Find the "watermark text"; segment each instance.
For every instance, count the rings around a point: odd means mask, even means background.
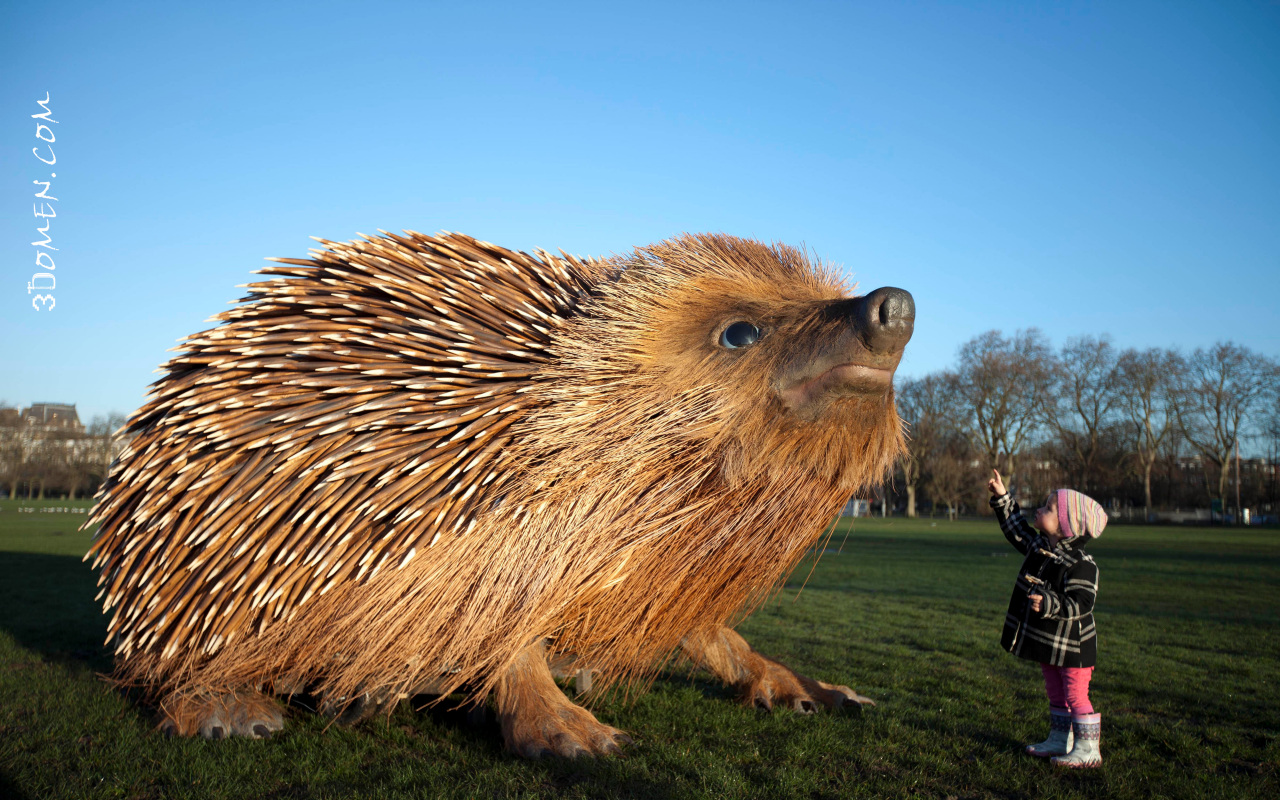
[[[50,171],[48,182],[37,179],[32,182],[41,189],[34,194],[33,213],[37,221],[36,229],[41,238],[31,243],[35,251],[35,263],[36,269],[27,285],[28,294],[39,292],[32,297],[32,307],[37,311],[52,311],[56,305],[54,294],[57,285],[55,272],[56,266],[52,251],[56,252],[50,233],[52,219],[56,217],[54,202],[59,199],[48,192],[57,173]],[[56,165],[56,155],[53,147],[56,137],[51,125],[59,122],[52,118],[49,92],[43,101],[36,101],[43,111],[30,116],[36,120],[35,137],[42,142],[31,149],[34,157],[49,167]]]

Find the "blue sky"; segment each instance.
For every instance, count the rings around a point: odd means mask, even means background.
[[[460,4],[292,3],[270,4],[5,4],[0,13],[0,339],[0,400],[77,402],[82,417],[135,409],[172,344],[227,305],[266,256],[304,256],[313,235],[342,240],[379,229],[458,230],[510,247],[605,255],[688,231],[713,231],[806,245],[844,268],[865,290],[892,284],[913,291],[920,316],[900,374],[920,375],[952,364],[959,344],[984,330],[1039,326],[1059,345],[1072,335],[1110,333],[1118,346],[1198,348],[1227,338],[1276,357],[1280,346],[1280,4],[1260,1],[1185,3],[898,3]],[[26,290],[34,266],[32,195],[52,171],[57,214],[50,231],[57,254],[57,309],[37,314]],[[36,161],[33,112],[49,92],[57,165]]]

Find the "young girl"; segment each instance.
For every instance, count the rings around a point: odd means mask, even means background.
[[[1107,524],[1107,515],[1095,500],[1067,488],[1051,492],[1044,506],[1035,512],[1033,529],[1007,491],[997,470],[987,485],[1004,537],[1025,556],[1007,613],[1001,642],[1008,652],[1040,663],[1050,704],[1050,734],[1044,742],[1025,746],[1027,754],[1050,758],[1054,765],[1073,767],[1100,767],[1100,718],[1089,701],[1088,686],[1096,660],[1096,629],[1092,612],[1098,585],[1098,569],[1092,558],[1083,551],[1088,541],[1099,536]]]

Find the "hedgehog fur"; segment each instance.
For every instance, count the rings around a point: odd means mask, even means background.
[[[718,235],[685,235],[607,260],[511,251],[465,235],[404,232],[341,243],[323,240],[308,260],[279,258],[239,305],[214,317],[218,325],[184,340],[128,427],[134,440],[114,465],[88,522],[99,525],[89,556],[97,568],[120,680],[148,686],[159,695],[289,684],[340,697],[372,691],[401,697],[423,686],[488,694],[535,640],[585,660],[608,681],[646,676],[690,635],[711,635],[775,590],[852,494],[881,480],[904,445],[891,389],[822,395],[795,414],[779,396],[777,375],[794,370],[842,332],[830,311],[852,294],[833,270],[793,248]],[[726,323],[747,319],[763,332],[754,346],[731,351],[717,344]]]

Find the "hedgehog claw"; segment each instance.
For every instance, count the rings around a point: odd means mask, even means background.
[[[207,716],[201,721],[197,732],[203,738],[216,741],[225,738],[227,727],[224,717],[221,713],[214,711]]]
[[[588,751],[583,747],[571,741],[569,742],[558,742],[557,746],[562,755],[567,758],[574,759],[583,756],[588,755]]]

